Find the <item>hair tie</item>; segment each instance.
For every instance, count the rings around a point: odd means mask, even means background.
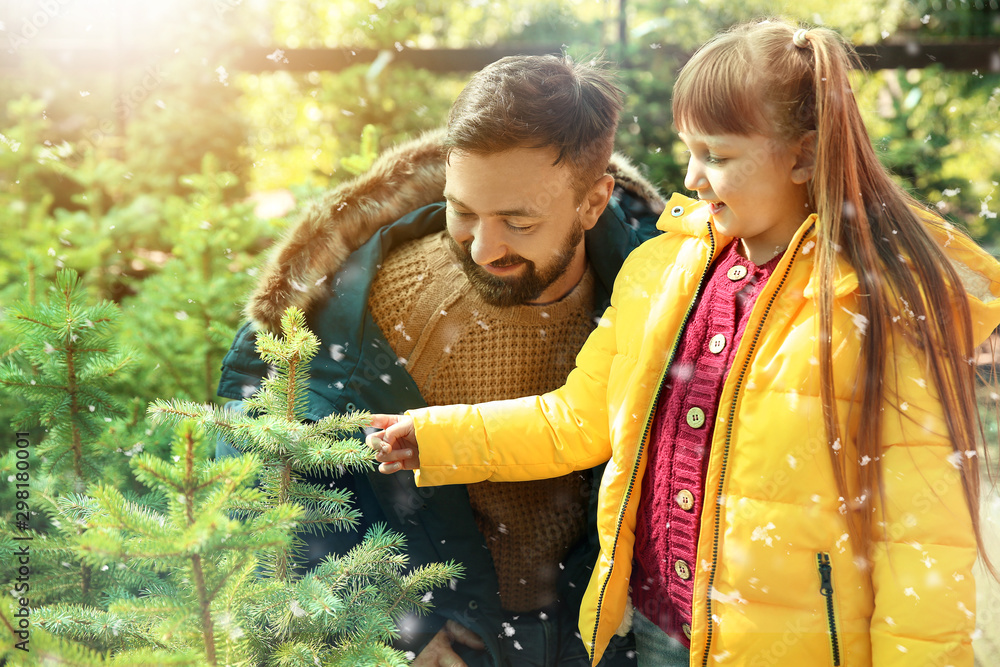
[[[808,45],[808,41],[807,37],[808,29],[797,29],[793,36],[793,44],[797,47],[802,48],[806,48]]]

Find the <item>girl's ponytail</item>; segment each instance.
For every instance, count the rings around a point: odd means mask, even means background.
[[[875,492],[885,508],[881,447],[885,407],[888,389],[895,390],[902,378],[885,378],[891,355],[904,353],[907,345],[915,346],[927,358],[927,372],[940,397],[944,419],[960,464],[964,489],[981,553],[988,566],[979,529],[979,479],[975,444],[981,433],[975,399],[975,367],[970,363],[974,347],[965,290],[956,271],[917,213],[919,204],[893,182],[874,152],[850,85],[849,70],[858,63],[852,49],[835,33],[827,30],[809,30],[804,36],[812,53],[815,100],[816,162],[811,194],[819,220],[818,262],[821,277],[819,296],[821,394],[825,424],[836,481],[847,508],[849,531],[870,559],[874,541],[885,537],[887,525],[875,536],[872,512]],[[834,299],[833,286],[838,255],[843,255],[858,274],[862,313],[866,320],[853,402],[858,415],[849,415],[847,423],[857,423],[857,457],[874,465],[848,461],[846,449],[835,445],[841,438],[834,391],[832,337]],[[858,482],[857,495],[851,495],[849,478]],[[931,224],[944,224],[936,216]]]
[[[857,142],[851,141],[851,109],[854,105],[844,56],[847,52],[835,43],[829,33],[814,31],[804,36],[813,55],[813,84],[815,92],[816,158],[811,190],[814,209],[821,221],[818,230],[818,265],[821,276],[834,276],[838,253],[844,250],[851,236],[866,236],[867,223],[858,174]],[[825,430],[837,487],[845,503],[850,536],[866,547],[872,544],[871,524],[864,509],[871,503],[872,493],[863,490],[883,488],[880,465],[873,465],[861,470],[859,502],[852,502],[847,481],[846,449],[836,445],[842,442],[833,381],[832,333],[834,304],[832,281],[822,279],[818,293],[819,306],[821,394]],[[859,371],[874,364],[884,367],[884,346],[872,346],[867,343],[884,335],[881,316],[870,312],[865,348],[869,358]],[[859,437],[857,457],[866,456],[878,463],[880,452],[868,451],[876,443]],[[876,374],[866,382],[859,382],[855,387],[882,394],[882,374]],[[874,422],[869,430],[880,431],[882,410],[876,410],[868,418]],[[871,247],[870,238],[858,245],[864,252]],[[884,303],[880,293],[871,303]],[[871,265],[872,257],[865,257],[863,261]],[[845,101],[846,95],[851,97],[850,104]],[[868,548],[858,552],[868,554]]]

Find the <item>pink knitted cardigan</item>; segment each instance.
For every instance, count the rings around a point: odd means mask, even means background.
[[[689,319],[660,392],[648,444],[647,467],[642,483],[630,593],[636,609],[674,638],[689,646],[689,640],[698,529],[702,508],[704,472],[721,391],[755,300],[780,259],[781,254],[759,267],[737,254],[738,241],[732,242],[711,266],[701,295]]]

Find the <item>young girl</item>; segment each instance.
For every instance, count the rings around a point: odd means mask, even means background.
[[[564,388],[543,396],[479,405],[425,409],[403,417],[377,416],[375,425],[386,430],[369,438],[384,472],[416,467],[419,485],[552,478],[606,461],[597,514],[602,547],[581,612],[580,631],[596,665],[613,634],[634,628],[640,665],[972,665],[975,593],[972,569],[981,542],[978,527],[977,420],[972,353],[1000,321],[1000,265],[962,234],[912,200],[883,170],[870,144],[849,83],[850,49],[833,31],[765,22],[739,26],[705,44],[683,69],[674,88],[674,121],[690,153],[686,182],[699,200],[674,195],[658,225],[664,233],[631,253],[617,280],[611,306],[586,344]]]

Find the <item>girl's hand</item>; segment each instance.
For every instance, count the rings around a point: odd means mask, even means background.
[[[403,470],[411,470],[419,467],[419,460],[417,442],[415,436],[413,419],[405,415],[385,415],[377,414],[372,416],[371,427],[382,430],[369,434],[366,438],[366,444],[376,451],[376,460],[380,462],[379,471],[386,475]]]

